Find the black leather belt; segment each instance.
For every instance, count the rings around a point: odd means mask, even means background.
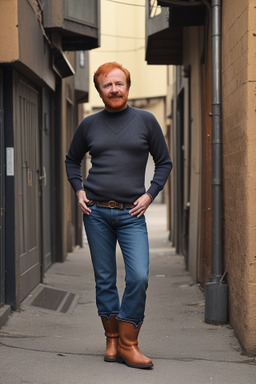
[[[113,200],[109,201],[97,201],[96,203],[98,207],[106,208],[117,209],[130,209],[134,208],[134,204],[127,203],[123,203],[117,202]]]

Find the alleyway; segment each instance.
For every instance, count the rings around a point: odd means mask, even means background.
[[[147,214],[150,242],[151,261],[146,318],[140,334],[140,347],[145,354],[152,358],[154,365],[153,370],[142,370],[132,369],[118,363],[104,363],[103,358],[105,342],[104,333],[95,306],[93,274],[87,245],[82,249],[75,250],[63,264],[55,263],[48,272],[43,285],[38,287],[23,303],[21,312],[14,312],[0,331],[0,384],[111,384],[115,383],[154,384],[205,384],[209,383],[222,384],[254,384],[256,380],[256,360],[242,354],[238,341],[229,325],[220,327],[204,323],[204,295],[193,282],[185,269],[182,257],[175,254],[168,240],[168,234],[166,230],[165,205],[153,204]],[[124,271],[121,257],[119,253],[118,258],[119,285],[122,290]],[[43,296],[47,291],[50,295],[51,301]]]

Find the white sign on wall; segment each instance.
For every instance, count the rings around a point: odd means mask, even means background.
[[[14,148],[12,147],[7,147],[6,150],[6,175],[9,176],[14,176]]]

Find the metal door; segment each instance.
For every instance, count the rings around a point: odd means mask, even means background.
[[[5,226],[5,206],[4,189],[5,191],[4,184],[5,186],[4,179],[5,181],[4,162],[5,157],[4,152],[4,127],[3,104],[3,74],[0,68],[0,308],[5,302],[5,234],[4,230]]]
[[[18,276],[19,274],[19,300],[24,299],[27,295],[40,281],[40,273],[41,263],[40,256],[41,252],[40,247],[40,216],[39,175],[39,145],[38,102],[38,94],[36,90],[20,80],[17,80],[16,87],[16,103],[15,114],[16,118],[15,125],[15,180],[16,208],[16,253],[18,257],[19,265]]]

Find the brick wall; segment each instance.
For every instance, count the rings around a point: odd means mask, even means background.
[[[256,354],[256,308],[255,304],[256,294],[256,211],[256,154],[255,147],[256,135],[255,131],[256,99],[256,36],[256,1],[244,0],[225,0],[223,4],[223,12],[222,33],[223,37],[222,54],[223,108],[223,170],[224,192],[224,250],[225,262],[228,273],[228,277],[230,308],[230,321],[237,335],[247,352]]]

